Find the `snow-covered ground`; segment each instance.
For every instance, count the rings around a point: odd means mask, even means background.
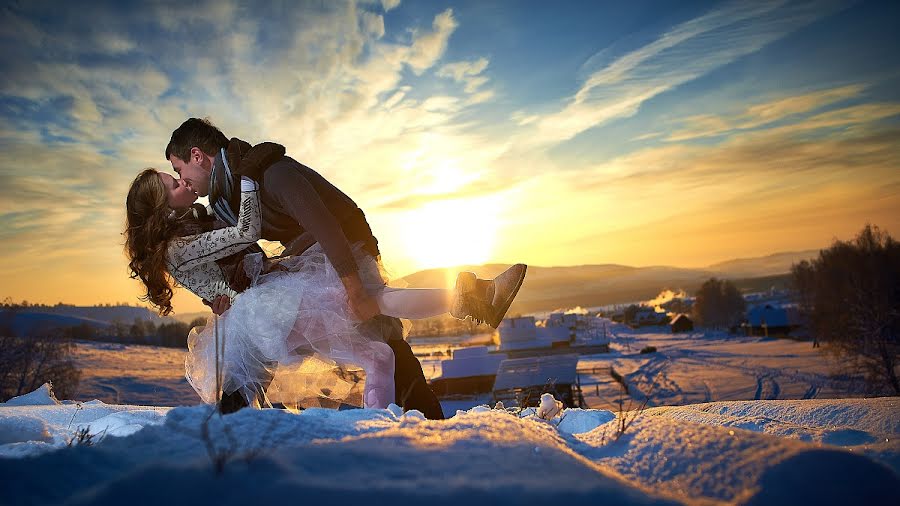
[[[582,357],[578,366],[581,384],[588,407],[613,409],[620,390],[609,374],[610,365],[625,377],[636,396],[648,393],[650,406],[677,405],[729,400],[811,399],[861,397],[867,393],[863,379],[839,374],[838,363],[824,348],[813,348],[810,341],[729,335],[725,332],[705,331],[671,334],[666,327],[651,327],[633,330],[621,325],[614,325],[611,334],[611,353]],[[656,353],[640,354],[640,349],[650,345],[657,349]]]
[[[577,369],[588,409],[538,417],[533,409],[517,413],[475,405],[484,399],[443,402],[448,421],[426,421],[417,413],[383,410],[242,411],[225,417],[211,416],[183,378],[183,350],[80,342],[75,357],[83,373],[76,401],[56,401],[46,388],[0,406],[0,475],[5,479],[0,504],[245,503],[264,500],[388,503],[417,499],[438,504],[610,503],[615,504],[677,503],[700,504],[897,504],[900,490],[900,398],[862,398],[866,387],[856,378],[835,375],[835,360],[808,342],[700,332],[672,335],[663,328],[633,330],[614,326],[611,353],[582,357]],[[649,393],[648,409],[616,414],[620,389],[609,374],[610,365],[623,374],[635,398],[632,409]],[[427,377],[441,373],[438,358],[422,360]],[[639,354],[641,347],[656,346],[657,353]],[[623,420],[630,423],[621,438],[616,435]],[[89,440],[78,445],[77,434]]]
[[[655,408],[619,415],[603,410],[562,410],[547,398],[541,408],[521,412],[477,406],[443,421],[425,421],[420,413],[394,410],[245,410],[223,417],[211,415],[207,406],[169,408],[56,401],[46,387],[0,406],[0,474],[4,479],[1,504],[255,504],[320,501],[339,504],[395,504],[421,500],[423,504],[716,504],[895,504],[900,494],[900,398],[821,400],[742,401]],[[615,437],[623,417],[631,422],[622,437]],[[66,445],[79,432],[89,434],[81,444]]]
[[[821,348],[813,348],[810,341],[739,336],[731,336],[723,332],[696,332],[672,335],[664,326],[633,330],[621,325],[611,325],[611,353],[583,356],[579,362],[578,369],[586,405],[591,408],[614,409],[620,391],[609,374],[610,365],[626,377],[636,396],[650,393],[650,406],[677,405],[727,400],[847,398],[866,395],[865,385],[857,378],[835,375],[838,363]],[[100,399],[107,403],[167,406],[185,406],[197,403],[199,399],[184,378],[183,350],[148,346],[124,345],[79,342],[74,357],[83,374],[75,400]],[[425,353],[452,348],[466,343],[421,338],[413,342],[414,351]],[[421,361],[427,379],[441,374],[440,357],[426,356]],[[490,400],[490,396],[466,401],[443,402],[448,412],[465,409]],[[652,354],[639,354],[640,350],[649,345],[659,350]],[[473,336],[472,342],[484,343],[485,336]]]

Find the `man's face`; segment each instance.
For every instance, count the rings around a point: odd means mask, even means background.
[[[180,178],[187,187],[199,196],[204,197],[208,195],[210,174],[213,161],[198,148],[192,148],[188,161],[184,161],[174,155],[170,155],[169,159],[175,172],[178,173]]]

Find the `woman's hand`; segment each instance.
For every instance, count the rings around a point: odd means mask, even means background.
[[[348,303],[352,312],[362,321],[366,321],[380,314],[381,312],[376,299],[367,293],[358,275],[355,273],[341,278],[348,295]]]
[[[226,295],[220,295],[213,300],[211,306],[212,310],[215,314],[220,316],[226,311],[230,308],[231,304],[230,298]]]
[[[380,309],[375,298],[370,296],[363,291],[361,294],[353,295],[349,296],[349,304],[351,309],[361,321],[366,321],[380,314]]]

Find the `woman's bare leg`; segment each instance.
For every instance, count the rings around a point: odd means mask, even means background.
[[[389,316],[408,319],[422,319],[449,313],[455,290],[449,289],[400,289],[387,287],[375,294],[382,314]]]
[[[366,378],[364,387],[363,400],[365,408],[382,409],[387,408],[389,404],[395,402],[395,391],[394,374],[395,362],[393,352],[389,345],[382,342],[372,341],[369,345],[369,349],[364,350],[359,361],[366,373]]]

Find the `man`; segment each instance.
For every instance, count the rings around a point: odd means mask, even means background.
[[[421,366],[402,336],[402,325],[398,319],[379,314],[378,303],[364,288],[349,244],[362,242],[366,252],[376,258],[380,255],[377,243],[361,209],[350,198],[312,169],[286,156],[281,146],[264,143],[282,150],[251,149],[265,153],[253,160],[261,168],[255,176],[261,186],[262,238],[281,242],[285,247],[285,254],[297,255],[318,241],[341,280],[347,292],[350,309],[368,325],[378,325],[394,353],[396,402],[406,409],[418,409],[431,419],[443,419],[443,413],[439,402],[427,385]],[[235,223],[234,188],[228,162],[235,147],[240,151],[244,143],[236,139],[228,140],[223,133],[206,120],[190,118],[174,131],[164,154],[186,185],[199,196],[210,196],[210,204],[218,218],[231,224]],[[506,305],[491,312],[501,318],[524,277],[524,269],[519,278],[510,282],[513,287],[502,292]],[[226,395],[223,399],[223,411],[237,410],[247,403],[238,395]],[[454,315],[462,318],[486,313],[462,307],[473,302],[462,301],[455,306]],[[500,296],[491,282],[477,280],[479,290],[483,290],[488,301]],[[218,315],[227,310],[227,297],[209,303]],[[259,385],[259,390],[265,390],[266,385]],[[490,321],[495,328],[499,321]]]

